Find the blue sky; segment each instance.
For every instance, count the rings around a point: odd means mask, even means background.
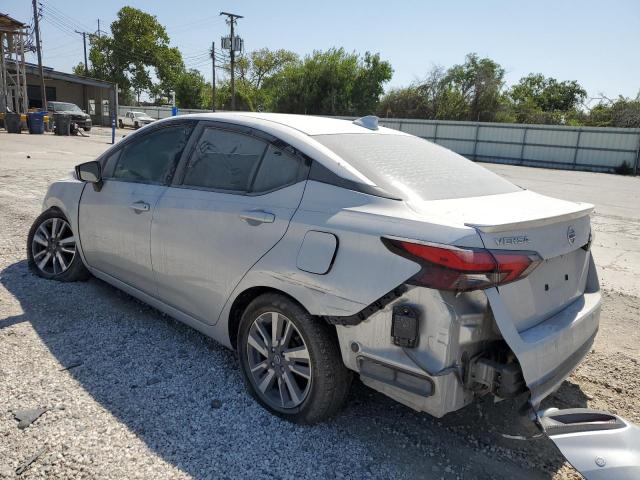
[[[173,45],[181,49],[188,65],[197,66],[209,80],[211,68],[204,53],[228,28],[218,13],[222,10],[245,15],[238,23],[238,33],[244,38],[246,50],[262,48],[287,48],[300,54],[341,46],[348,50],[378,52],[393,65],[394,75],[387,88],[405,85],[423,77],[434,64],[449,66],[463,61],[466,53],[475,52],[498,61],[506,70],[506,83],[511,84],[530,72],[538,72],[564,80],[579,80],[591,97],[624,95],[635,97],[640,90],[640,0],[591,1],[545,0],[530,2],[488,0],[480,1],[343,1],[326,0],[314,2],[294,1],[233,1],[195,0],[171,1],[109,0],[93,1],[39,0],[69,16],[78,29],[96,30],[98,17],[106,30],[121,6],[130,5],[154,14],[167,27]],[[65,31],[44,19],[42,26],[45,65],[66,71],[83,59],[81,37]],[[0,11],[28,23],[31,18],[31,2],[27,0],[3,0]]]

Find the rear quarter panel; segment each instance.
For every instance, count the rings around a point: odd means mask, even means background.
[[[434,242],[482,245],[480,239],[472,228],[455,228],[422,222],[402,202],[372,196],[309,180],[303,199],[282,240],[257,262],[236,287],[221,315],[226,319],[234,299],[246,289],[257,286],[271,287],[289,294],[299,302],[313,315],[334,316],[349,316],[357,313],[413,276],[420,268],[416,263],[390,252],[381,241],[381,236],[396,236]],[[310,230],[331,233],[337,237],[338,247],[331,269],[324,275],[302,271],[297,264],[298,254],[306,234]]]

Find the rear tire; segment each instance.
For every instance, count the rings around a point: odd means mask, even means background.
[[[307,313],[301,306],[281,294],[269,293],[254,299],[245,310],[240,322],[238,341],[238,351],[243,379],[250,394],[267,410],[291,422],[305,424],[321,422],[336,414],[342,407],[347,397],[352,378],[351,372],[344,366],[334,328],[323,321]],[[276,342],[272,341],[275,333]]]
[[[41,277],[48,279],[66,282],[85,280],[89,278],[90,274],[84,265],[77,249],[77,238],[72,230],[68,221],[60,211],[51,209],[42,213],[34,222],[28,234],[27,249],[28,266],[31,271]]]

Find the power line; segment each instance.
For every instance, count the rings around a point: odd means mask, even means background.
[[[48,3],[44,4],[40,1],[40,6],[56,14],[62,18],[67,19],[70,23],[80,27],[81,30],[91,30],[88,26],[76,19],[68,15],[61,10],[52,5]]]

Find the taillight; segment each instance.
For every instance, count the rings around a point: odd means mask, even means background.
[[[393,252],[420,264],[422,268],[409,282],[438,290],[464,291],[477,290],[505,284],[524,278],[540,263],[541,259],[537,253],[526,251],[492,250],[475,248],[426,245],[404,241],[382,238],[383,243]]]

